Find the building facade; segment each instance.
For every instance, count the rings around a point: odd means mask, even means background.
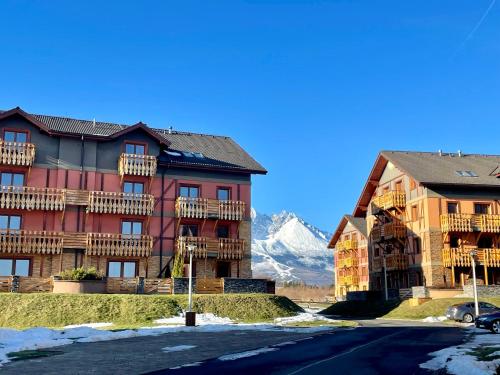
[[[384,268],[387,274],[387,287],[397,289],[419,286],[439,288],[462,287],[472,275],[472,254],[477,264],[476,271],[480,284],[500,284],[500,156],[439,153],[383,151],[378,157],[355,208],[353,216],[366,219],[369,256],[370,282],[369,289],[382,290],[385,286]]]
[[[57,274],[63,270],[83,266],[94,266],[109,277],[169,277],[172,269],[174,256],[178,251],[185,255],[188,245],[195,245],[195,276],[251,278],[250,230],[251,174],[266,174],[266,170],[230,138],[226,137],[153,129],[142,123],[131,126],[50,116],[29,114],[18,108],[0,113],[0,270],[0,276],[11,275],[45,277]]]

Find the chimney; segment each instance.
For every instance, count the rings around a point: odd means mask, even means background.
[[[464,156],[462,154],[462,151],[460,150],[458,150],[458,156],[460,157]]]
[[[168,134],[172,134],[173,127],[171,126],[169,126],[168,130]]]
[[[439,156],[442,156],[442,150],[440,149],[438,150]]]

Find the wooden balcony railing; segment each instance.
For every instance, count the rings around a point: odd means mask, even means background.
[[[358,242],[355,240],[350,239],[352,240],[346,240],[337,242],[336,246],[336,250],[339,251],[344,251],[353,250],[357,249],[358,246]]]
[[[394,208],[404,208],[406,205],[406,199],[405,192],[401,191],[393,190],[395,191],[389,191],[380,196],[376,197],[372,200],[373,208],[375,211],[384,210],[388,210]]]
[[[500,215],[482,214],[445,214],[440,217],[442,232],[472,232],[476,231],[481,232],[496,233],[500,233]]]
[[[18,166],[32,166],[35,156],[35,145],[31,143],[7,142],[0,139],[0,160],[1,164],[7,165]]]
[[[470,252],[473,251],[477,251],[477,263],[483,265],[490,267],[500,267],[500,249],[496,248],[485,249],[472,246],[466,246],[459,248],[445,248],[442,250],[443,266],[446,267],[471,267],[472,263]]]
[[[215,257],[219,259],[229,259],[238,260],[242,259],[245,243],[244,239],[219,238],[195,237],[179,237],[177,240],[177,251],[179,251],[183,254],[188,255],[188,245],[194,245],[193,257],[200,258]]]
[[[235,220],[240,221],[244,219],[245,203],[241,201],[219,200],[203,198],[198,198],[178,197],[176,201],[176,217],[188,218],[203,219],[212,218],[224,220]]]
[[[358,267],[359,263],[359,259],[356,257],[348,257],[344,258],[338,259],[338,268],[345,268],[354,267]]]
[[[339,276],[338,279],[338,284],[344,286],[358,285],[359,283],[359,276],[355,275],[348,275],[346,276]]]
[[[86,255],[95,255],[100,256],[104,255],[111,256],[140,257],[149,257],[151,254],[153,246],[153,238],[148,235],[128,235],[105,233],[88,233],[87,237],[86,252],[85,250]]]
[[[407,254],[387,254],[386,257],[386,263],[387,271],[404,270],[408,269],[409,265],[409,260]],[[383,266],[383,257],[378,257],[373,259],[373,270],[378,271],[382,270]]]
[[[371,236],[372,241],[376,242],[380,242],[382,238],[382,227],[380,226],[374,226],[371,230],[370,234]]]
[[[39,254],[61,254],[63,246],[63,233],[59,232],[39,231],[15,230],[0,230],[0,252],[6,253]]]
[[[90,191],[89,196],[89,202],[87,210],[93,213],[114,214],[137,215],[152,215],[154,206],[154,195],[146,194],[121,193],[117,192]]]
[[[393,223],[387,223],[382,226],[382,236],[386,239],[397,238],[401,239],[406,237],[406,227],[404,224],[400,223],[396,223],[392,222]]]
[[[0,208],[5,209],[47,210],[60,211],[65,209],[65,192],[63,189],[30,187],[22,186],[0,186]]]
[[[157,161],[156,157],[151,155],[133,154],[128,154],[124,153],[120,155],[118,171],[120,176],[131,175],[151,177],[156,174],[157,165]]]

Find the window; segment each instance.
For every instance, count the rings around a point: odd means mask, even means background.
[[[230,277],[231,275],[231,263],[229,262],[218,261],[216,264],[216,277],[219,278],[226,277]]]
[[[30,276],[30,259],[0,259],[0,276],[9,276],[13,275],[18,276]]]
[[[484,235],[480,237],[477,242],[477,247],[481,249],[490,249],[494,247],[493,245],[494,245],[493,237]]]
[[[13,215],[0,215],[0,230],[20,230],[21,228],[21,216]]]
[[[132,278],[137,276],[137,262],[129,261],[108,261],[108,269],[107,276],[109,277]]]
[[[456,248],[460,247],[460,243],[459,238],[460,237],[452,236],[450,238],[450,247],[452,248]]]
[[[19,187],[24,185],[24,174],[20,173],[1,172],[0,177],[0,185],[3,186],[15,186]]]
[[[122,221],[122,232],[121,230],[122,235],[133,237],[140,237],[142,233],[142,222],[140,221]]]
[[[489,212],[490,204],[476,203],[474,205],[474,213],[477,214],[488,214]]]
[[[196,225],[181,225],[179,229],[179,235],[183,237],[198,237],[198,226]]]
[[[130,154],[135,154],[144,155],[145,153],[145,145],[141,144],[133,143],[125,143],[125,153]]]
[[[199,187],[195,186],[181,186],[179,190],[179,195],[182,197],[194,198],[198,198],[199,196]]]
[[[403,191],[403,181],[399,180],[401,181],[397,181],[395,184],[395,190],[398,191]]]
[[[413,245],[414,253],[416,254],[420,254],[421,252],[421,239],[419,237],[415,237],[414,239],[413,237]]]
[[[379,257],[380,255],[380,249],[377,247],[375,247],[374,252],[374,257]]]
[[[144,188],[144,184],[140,182],[124,182],[123,187],[123,192],[126,193],[139,194],[143,194]]]
[[[447,210],[448,214],[454,214],[458,213],[458,203],[456,202],[448,202],[447,205]]]
[[[412,220],[414,221],[418,220],[419,217],[418,212],[418,207],[417,205],[413,205],[411,208],[412,216]]]
[[[218,188],[217,191],[217,199],[220,200],[230,200],[231,198],[231,193],[230,195],[231,190],[228,188]]]
[[[417,185],[416,181],[412,178],[410,178],[410,190],[412,190],[416,189]]]
[[[227,226],[219,225],[221,226],[217,226],[217,237],[220,238],[229,238],[229,227]]]
[[[4,141],[9,142],[27,143],[27,137],[28,133],[24,131],[5,131],[4,134]]]
[[[478,177],[478,176],[474,171],[466,170],[458,170],[460,171],[456,171],[456,174],[462,177]]]

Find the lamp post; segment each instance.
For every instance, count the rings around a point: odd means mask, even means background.
[[[196,313],[192,311],[192,263],[193,253],[195,249],[195,246],[191,244],[188,244],[187,247],[189,255],[189,271],[188,294],[188,310],[186,313],[186,323],[185,321],[186,326],[195,326],[196,324]]]
[[[384,250],[383,256],[383,260],[384,278],[384,287],[385,297],[385,301],[388,301],[389,298],[388,293],[387,276],[387,272],[386,255]]]
[[[475,258],[477,253],[474,249],[470,253],[472,265],[473,281],[473,292],[474,296],[475,314],[476,319],[479,315],[478,297],[477,293],[476,272],[475,268],[476,266]]]

